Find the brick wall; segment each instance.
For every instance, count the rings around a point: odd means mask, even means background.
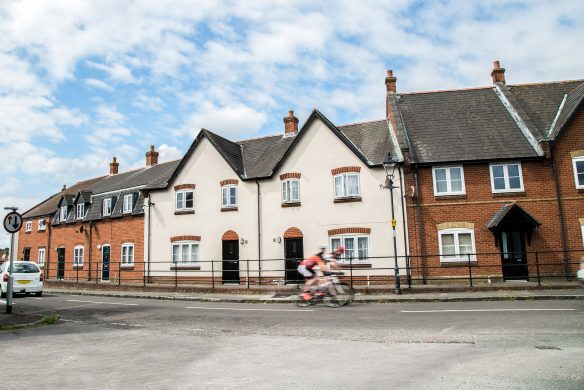
[[[30,260],[37,262],[38,256],[39,248],[45,248],[45,263],[47,258],[49,250],[48,248],[49,222],[49,217],[38,217],[34,218],[28,218],[23,220],[24,224],[19,233],[18,247],[14,258],[21,260],[23,257],[23,249],[28,248],[30,249]],[[45,220],[45,229],[38,231],[38,221],[42,219]],[[26,222],[30,222],[32,222],[32,228],[31,232],[25,232]]]

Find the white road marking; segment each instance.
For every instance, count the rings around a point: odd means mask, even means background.
[[[573,311],[576,309],[453,309],[451,310],[402,310],[401,313],[432,313],[453,312],[503,312],[526,311]]]
[[[258,311],[281,312],[312,312],[316,310],[311,309],[262,309],[240,308],[233,308],[211,307],[186,307],[186,309],[191,309],[212,310],[216,310],[239,311]]]
[[[32,299],[41,300],[44,298],[38,297],[32,297]]]
[[[114,305],[133,306],[138,306],[138,304],[136,303],[124,303],[104,302],[95,301],[77,300],[68,300],[68,302],[77,302],[86,303],[101,304]]]

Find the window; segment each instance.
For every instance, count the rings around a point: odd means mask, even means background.
[[[131,213],[133,208],[133,195],[131,194],[129,194],[124,196],[123,205],[123,213]]]
[[[176,210],[180,210],[193,209],[194,205],[194,191],[190,190],[186,190],[188,191],[177,191],[176,194]]]
[[[122,266],[133,266],[134,264],[134,244],[123,244],[122,247],[122,251],[121,262]]]
[[[45,230],[46,226],[46,221],[44,219],[40,219],[39,221],[38,219],[38,230],[40,231]]]
[[[577,189],[584,189],[584,157],[573,158],[573,164],[575,180]]]
[[[433,175],[434,191],[435,195],[458,195],[465,194],[463,168],[461,167],[441,167],[439,168],[433,168]]]
[[[284,180],[282,183],[282,203],[289,203],[300,202],[300,184],[299,180],[293,179],[295,180]]]
[[[107,198],[102,200],[102,214],[103,216],[107,216],[111,215],[112,211],[112,198]]]
[[[76,216],[77,219],[83,219],[85,215],[85,204],[82,203],[77,205]]]
[[[335,237],[331,237],[330,246],[332,251],[336,250],[340,246],[344,246],[345,250],[343,257],[339,259],[339,262],[369,262],[369,236],[337,236]]]
[[[39,248],[38,253],[37,263],[39,266],[43,266],[44,265],[45,257],[45,248]]]
[[[495,193],[504,192],[516,192],[523,191],[523,187],[521,165],[518,163],[512,163],[510,164],[493,164],[490,166],[492,191]]]
[[[222,207],[225,208],[233,207],[237,207],[237,186],[233,185],[228,185],[230,186],[223,186],[222,189]]]
[[[198,242],[186,242],[177,242],[172,244],[172,258],[173,264],[178,265],[191,265],[198,262],[199,244]]]
[[[470,260],[474,261],[476,259],[475,255],[474,236],[473,230],[469,229],[447,229],[445,230],[439,231],[439,244],[440,260],[443,262],[447,262],[468,261],[469,259],[468,255],[470,254]]]
[[[31,232],[32,230],[32,221],[27,221],[25,225],[25,231],[27,232]]]
[[[584,245],[584,224],[582,224],[581,227],[582,237],[583,243]]]
[[[84,247],[82,246],[76,246],[74,249],[74,259],[73,266],[81,266],[83,265]]]
[[[66,221],[67,217],[67,205],[60,207],[60,214],[59,221]]]
[[[335,198],[346,197],[354,197],[360,195],[359,174],[355,173],[347,173],[334,176],[334,184]]]

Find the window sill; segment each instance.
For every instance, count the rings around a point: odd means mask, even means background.
[[[237,206],[235,207],[223,207],[221,208],[221,212],[227,212],[234,211],[238,211],[238,207]]]
[[[526,195],[527,194],[523,191],[518,191],[514,192],[499,192],[493,193],[493,197],[497,198],[508,197],[525,197]]]
[[[359,263],[347,264],[349,263],[338,263],[342,270],[343,269],[368,269],[372,268],[372,265],[371,264]]]
[[[301,206],[301,202],[286,202],[281,204],[281,207],[285,208],[290,207],[299,207]]]
[[[176,271],[183,270],[200,270],[200,266],[192,265],[193,266],[185,265],[180,265],[176,266],[172,266],[171,265],[170,270],[178,270]]]
[[[25,234],[31,234],[32,231],[25,231]]]
[[[42,232],[46,231],[46,229],[38,229],[37,232]]]
[[[73,265],[73,269],[78,270],[83,270],[84,266],[82,265]]]
[[[194,214],[195,214],[195,211],[193,210],[176,210],[174,214],[177,215]]]
[[[133,264],[131,265],[121,265],[120,269],[123,270],[134,270],[134,266]]]
[[[465,194],[459,194],[441,195],[437,195],[435,194],[434,196],[435,200],[451,200],[462,199],[466,199],[467,195]]]
[[[580,194],[584,194],[584,188],[577,188],[577,192]]]
[[[443,267],[468,267],[469,263],[472,267],[477,265],[477,260],[470,259],[470,264],[468,260],[455,260],[445,261],[441,260],[440,262],[440,266]]]
[[[343,203],[356,202],[360,202],[362,201],[362,197],[358,196],[354,196],[356,197],[348,197],[336,198],[334,199],[334,203]]]

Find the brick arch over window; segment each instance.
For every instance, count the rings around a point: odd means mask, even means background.
[[[284,238],[303,238],[303,234],[301,230],[295,227],[290,227],[292,228],[288,228],[284,233]]]
[[[328,235],[331,236],[339,235],[344,234],[370,234],[371,230],[371,228],[358,227],[350,227],[346,228],[340,228],[336,229],[328,230]]]
[[[342,167],[336,168],[331,170],[332,175],[335,175],[345,173],[359,173],[361,169],[361,167],[357,166],[344,166],[346,167]]]
[[[239,236],[238,235],[235,231],[231,230],[229,230],[225,232],[222,237],[222,240],[239,240]]]

